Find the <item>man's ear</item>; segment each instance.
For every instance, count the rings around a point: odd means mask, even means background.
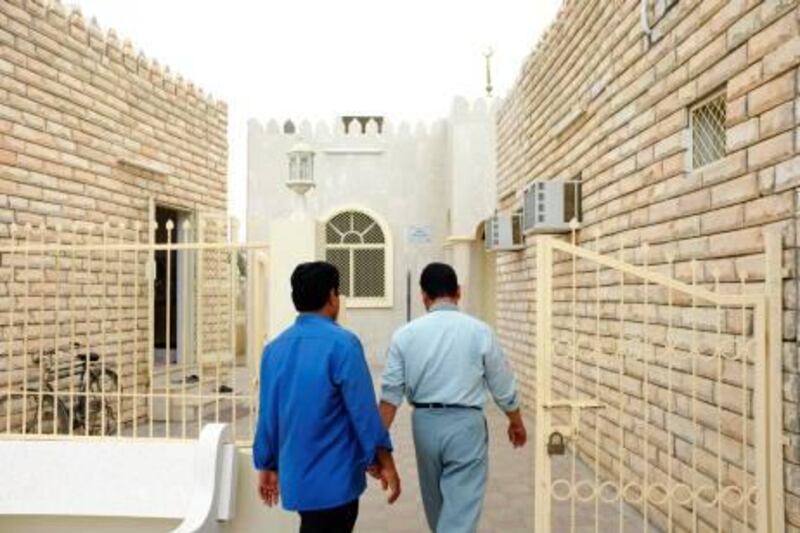
[[[460,300],[462,296],[461,287],[460,285],[459,285],[456,290],[454,297],[456,301]]]

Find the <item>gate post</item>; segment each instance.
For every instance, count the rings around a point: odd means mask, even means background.
[[[755,414],[766,418],[767,436],[768,440],[765,452],[767,456],[766,481],[767,492],[759,495],[763,499],[758,505],[767,506],[769,523],[768,530],[772,533],[783,533],[785,528],[784,507],[783,462],[783,432],[782,395],[783,391],[782,370],[783,293],[782,284],[783,277],[782,258],[782,236],[780,230],[769,229],[764,231],[765,249],[766,295],[767,299],[766,320],[767,345],[765,367],[765,378],[761,384],[764,388],[765,402],[765,411]]]
[[[267,334],[266,327],[266,308],[265,293],[268,268],[268,258],[265,253],[256,251],[249,251],[247,256],[248,262],[247,270],[248,280],[247,316],[246,321],[247,343],[247,361],[251,376],[259,376],[260,358]]]
[[[154,376],[155,354],[154,350],[155,306],[154,302],[155,294],[156,269],[155,248],[157,226],[154,199],[150,197],[147,227],[148,235],[148,248],[146,270],[148,313],[148,334],[147,338],[148,346],[148,357],[147,361],[148,369],[147,392],[149,437],[153,437],[154,403],[154,395],[155,389]]]
[[[547,435],[550,427],[549,414],[545,408],[545,403],[550,401],[551,373],[551,354],[552,344],[551,335],[552,291],[552,269],[553,251],[551,243],[552,236],[539,236],[536,241],[536,387],[535,454],[534,458],[535,528],[536,533],[545,533],[551,530],[551,473],[550,460],[546,452]]]

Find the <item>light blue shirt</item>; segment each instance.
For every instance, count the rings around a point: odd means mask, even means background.
[[[508,412],[518,409],[519,403],[515,379],[496,337],[488,325],[462,312],[454,304],[436,304],[430,312],[399,329],[392,338],[382,379],[382,400],[397,406],[401,404],[404,396],[412,403],[437,403],[481,407],[487,402],[487,389],[501,410]]]

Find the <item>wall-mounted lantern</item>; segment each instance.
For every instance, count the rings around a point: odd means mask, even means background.
[[[301,195],[305,195],[307,192],[315,187],[314,174],[314,161],[315,153],[309,145],[301,141],[291,148],[288,153],[289,172],[289,176],[286,184],[288,188]]]

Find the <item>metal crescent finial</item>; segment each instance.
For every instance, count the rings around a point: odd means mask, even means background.
[[[484,52],[485,62],[486,88],[487,97],[492,97],[493,89],[492,80],[491,63],[491,59],[494,54],[494,49],[490,47]]]

